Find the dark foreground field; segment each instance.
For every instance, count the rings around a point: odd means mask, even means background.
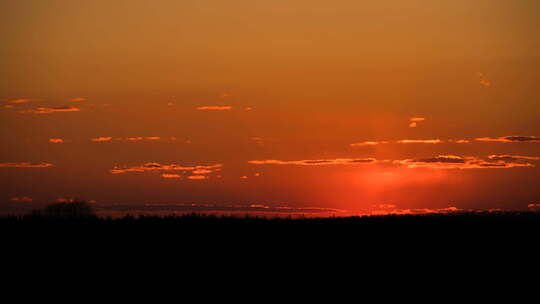
[[[540,212],[471,212],[462,213],[310,218],[270,218],[251,216],[221,216],[197,214],[189,214],[178,216],[127,216],[119,218],[99,217],[94,215],[70,216],[33,215],[0,217],[0,232],[4,245],[10,248],[32,248],[28,253],[39,252],[82,252],[98,250],[102,254],[130,248],[136,252],[158,251],[163,252],[202,252],[214,259],[226,253],[237,258],[253,252],[264,255],[268,252],[279,252],[280,256],[293,256],[300,252],[306,252],[300,259],[324,252],[347,252],[357,254],[374,251],[392,255],[415,252],[422,255],[430,252],[437,255],[442,253],[465,257],[487,251],[487,255],[508,250],[530,253],[530,247],[535,246],[540,226]]]

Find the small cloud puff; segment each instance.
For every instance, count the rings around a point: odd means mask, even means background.
[[[453,139],[447,141],[451,143],[456,143],[460,144],[471,143],[469,142],[471,141],[462,139],[452,140]]]
[[[51,167],[54,165],[50,163],[0,163],[0,167],[22,168],[42,168]]]
[[[485,87],[490,87],[492,86],[492,82],[486,79],[484,74],[482,73],[478,73],[479,80],[479,84]]]
[[[484,79],[481,79],[479,83],[484,86],[487,87],[491,87],[492,85],[493,84],[489,81]]]
[[[421,122],[425,121],[425,118],[421,117],[413,117],[409,118],[409,127],[412,128],[416,128],[419,122]]]
[[[70,198],[57,198],[55,201],[55,202],[60,203],[72,203],[77,201],[76,199]]]
[[[193,175],[186,177],[191,180],[204,180],[208,178],[208,176],[200,175]]]
[[[112,137],[97,137],[95,138],[91,138],[91,141],[96,142],[103,142],[112,140]]]
[[[56,107],[40,107],[33,109],[22,110],[18,112],[21,113],[28,114],[49,114],[59,112],[76,112],[80,111],[80,109],[75,107],[67,106],[58,106]]]
[[[162,179],[163,178],[170,179],[180,179],[181,177],[181,175],[177,174],[172,174],[165,173],[161,174]]]
[[[484,74],[485,73],[478,73],[478,78],[480,79],[479,81],[480,85],[484,86],[485,87],[491,87],[492,84],[491,81],[487,80]]]
[[[210,173],[214,172],[213,170],[203,169],[196,169],[198,170],[193,170],[192,173],[198,175],[210,174]]]
[[[359,142],[350,144],[351,147],[358,147],[369,146],[373,146],[381,144],[386,144],[389,142],[385,141],[380,141],[382,142],[376,141],[362,141],[364,142]]]

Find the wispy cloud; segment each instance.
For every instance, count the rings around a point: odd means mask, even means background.
[[[197,107],[196,110],[209,111],[221,111],[232,110],[233,107],[231,106],[199,106],[201,107]]]
[[[477,141],[486,142],[500,142],[509,143],[530,142],[540,142],[540,137],[536,136],[507,136],[503,137],[483,137],[474,139]]]
[[[41,99],[32,98],[30,99],[25,98],[22,98],[18,99],[13,99],[8,101],[8,103],[13,104],[23,104],[27,103],[40,101]]]
[[[220,214],[235,213],[270,214],[280,214],[293,215],[297,214],[302,216],[309,215],[322,215],[343,214],[350,211],[329,208],[315,207],[296,207],[284,205],[276,205],[264,203],[238,204],[224,204],[202,203],[182,203],[170,204],[148,203],[146,204],[137,206],[127,205],[114,205],[104,206],[107,210],[128,211],[132,214],[138,212],[145,214],[156,212],[163,212],[169,214],[172,212],[203,212],[206,214],[216,213]]]
[[[51,167],[54,165],[50,163],[0,163],[0,167],[22,168],[42,168]]]
[[[157,137],[153,136],[151,137],[129,137],[124,140],[129,141],[141,141],[146,140],[150,141],[159,140],[161,139],[161,137]],[[120,138],[119,140],[121,140]]]
[[[464,210],[459,208],[452,206],[444,208],[418,208],[410,209],[388,208],[381,208],[381,210],[375,210],[371,212],[371,215],[388,215],[392,214],[401,215],[406,215],[429,214],[443,214],[445,213],[460,212]]]
[[[470,140],[460,139],[451,139],[447,141],[451,143],[456,143],[461,144],[470,143]]]
[[[275,138],[263,137],[252,137],[249,139],[255,143],[260,146],[264,146],[267,143],[271,142],[275,142],[276,140]]]
[[[149,136],[145,137],[141,136],[136,136],[136,137],[116,138],[114,140],[117,141],[137,142],[142,141],[158,141],[162,139],[161,137],[155,136]],[[97,137],[95,138],[91,138],[90,140],[94,142],[101,142],[110,141],[114,139],[112,138],[114,137]],[[177,139],[173,137],[168,140],[172,141],[174,141]]]
[[[124,167],[126,168],[116,167],[110,171],[114,174],[133,172],[158,171],[191,171],[199,169],[216,169],[224,166],[221,164],[207,165],[187,166],[183,166],[175,164],[171,164],[163,165],[155,162],[151,162],[140,166]]]
[[[63,139],[59,138],[50,138],[49,141],[51,143],[63,143],[64,141]]]
[[[522,160],[532,160],[523,158],[506,156],[504,158],[500,158],[497,156],[490,157],[486,160],[476,157],[464,157],[452,155],[440,155],[435,157],[415,159],[395,160],[393,162],[404,166],[407,168],[424,168],[447,169],[477,169],[500,168],[531,167],[536,166],[530,162],[526,162]]]
[[[438,144],[443,143],[443,141],[439,139],[435,139],[419,140],[412,140],[404,139],[406,140],[401,140],[397,141],[397,143],[404,144]]]
[[[140,166],[122,167],[115,167],[108,172],[115,174],[133,173],[156,172],[160,172],[160,176],[163,178],[172,179],[178,179],[182,178],[182,174],[187,174],[187,179],[194,180],[200,180],[209,178],[208,174],[214,173],[220,171],[223,166],[222,164],[205,165],[185,166],[174,164],[161,164],[153,162],[147,163]]]
[[[493,161],[515,162],[523,161],[536,160],[540,160],[540,157],[529,156],[513,155],[491,155],[487,157]]]
[[[352,147],[356,147],[371,146],[394,143],[399,144],[433,144],[452,143],[456,143],[461,144],[470,143],[470,140],[460,139],[455,139],[457,140],[452,139],[448,140],[434,139],[403,139],[405,140],[389,141],[368,141],[353,143],[349,145]]]
[[[336,165],[353,165],[368,164],[375,163],[377,159],[371,158],[341,158],[337,159],[330,159],[308,160],[294,160],[290,161],[278,160],[254,160],[248,161],[249,164],[262,165],[288,165],[311,166]]]
[[[381,209],[396,209],[397,207],[396,205],[392,204],[380,204],[376,206],[376,208]]]
[[[75,107],[69,106],[58,106],[54,107],[40,107],[33,109],[28,109],[19,111],[20,113],[39,114],[49,114],[59,112],[76,112],[80,111],[80,109]]]
[[[382,144],[386,144],[390,142],[386,141],[362,141],[364,142],[359,142],[350,144],[351,147],[358,147],[369,146],[373,146]]]
[[[70,99],[70,101],[75,102],[83,102],[87,101],[87,99],[82,97],[78,97]]]
[[[33,198],[28,197],[24,196],[22,197],[13,197],[10,199],[11,201],[22,202],[32,202],[33,200]]]
[[[467,156],[466,157],[453,155],[440,155],[435,157],[396,160],[377,160],[374,158],[352,158],[330,159],[308,160],[254,160],[248,161],[249,164],[258,165],[286,165],[309,166],[342,165],[377,164],[377,163],[386,164],[392,164],[406,167],[407,168],[423,168],[446,169],[477,169],[500,168],[531,167],[536,167],[531,161],[540,160],[540,157],[532,156],[508,155],[490,155],[484,159],[479,157]]]

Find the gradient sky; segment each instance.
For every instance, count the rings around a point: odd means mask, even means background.
[[[540,203],[540,2],[536,0],[382,0],[378,1],[266,0],[158,0],[6,0],[0,2],[0,183],[0,213],[60,200],[85,199],[108,211],[138,210],[294,213],[415,212],[425,210],[485,209],[526,209]]]

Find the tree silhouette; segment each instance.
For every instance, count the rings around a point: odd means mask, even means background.
[[[95,211],[92,205],[85,201],[77,201],[73,202],[60,202],[51,204],[47,206],[43,209],[34,211],[32,215],[36,216],[56,218],[91,218],[96,216]]]

